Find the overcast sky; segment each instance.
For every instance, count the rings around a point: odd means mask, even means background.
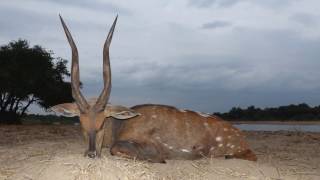
[[[32,46],[38,44],[54,52],[56,57],[60,57],[70,60],[71,52],[58,17],[59,13],[63,16],[78,46],[80,61],[81,80],[84,84],[83,92],[88,98],[100,94],[102,86],[102,47],[110,27],[116,15],[119,16],[111,48],[112,84],[111,103],[116,104],[131,105],[147,103],[159,103],[206,112],[226,111],[235,106],[245,107],[251,105],[266,107],[306,102],[311,105],[320,105],[320,0],[152,0],[127,1],[122,0],[12,0],[0,2],[0,45],[19,38],[27,39]]]

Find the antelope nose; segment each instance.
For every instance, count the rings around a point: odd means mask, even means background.
[[[89,151],[87,155],[88,155],[89,158],[95,158],[96,156],[96,151]]]

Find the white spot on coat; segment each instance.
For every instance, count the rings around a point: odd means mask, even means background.
[[[236,146],[232,145],[229,147],[233,149],[233,148]]]
[[[165,146],[168,147],[169,145],[165,143],[161,143]]]
[[[182,152],[188,152],[189,154],[190,151],[186,149],[181,149]]]
[[[219,144],[218,147],[223,147],[223,144]]]
[[[152,118],[157,118],[157,115],[152,115]]]
[[[224,131],[228,131],[228,128],[223,128]]]
[[[220,136],[219,136],[214,139],[218,142],[222,141],[222,137]]]
[[[212,115],[205,113],[196,111],[198,112],[195,112],[201,116],[206,117],[210,117]]]
[[[169,149],[173,149],[173,146],[168,145],[167,143],[161,143]]]
[[[232,136],[228,135],[230,136],[227,136],[228,139],[231,139]]]
[[[216,147],[212,147],[211,146],[210,151],[213,151],[215,148]]]

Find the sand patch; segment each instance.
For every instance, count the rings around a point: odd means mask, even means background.
[[[82,157],[86,146],[83,142],[80,132],[79,126],[63,125],[25,125],[21,126],[0,126],[0,179],[10,179],[14,180],[25,179],[79,180],[92,179],[215,179],[219,180],[230,179],[288,179],[292,180],[297,179],[312,179],[316,180],[320,179],[320,133],[281,132],[247,132],[247,138],[252,148],[257,154],[259,160],[256,163],[243,160],[239,160],[233,159],[229,160],[204,158],[196,161],[170,160],[165,164],[155,164],[144,162],[124,159],[109,155],[108,149],[104,149],[102,158],[94,160]]]

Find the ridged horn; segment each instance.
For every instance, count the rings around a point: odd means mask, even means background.
[[[118,15],[117,15],[111,27],[106,40],[104,44],[103,53],[103,71],[104,87],[95,105],[96,111],[103,111],[108,102],[111,90],[111,71],[110,64],[109,49],[112,39],[114,31],[118,17]]]
[[[67,38],[72,51],[72,58],[71,77],[71,81],[72,95],[81,112],[83,113],[88,112],[90,106],[82,94],[80,90],[80,81],[79,64],[79,60],[78,51],[71,34],[66,25],[64,21],[60,15],[59,15],[63,28]]]

